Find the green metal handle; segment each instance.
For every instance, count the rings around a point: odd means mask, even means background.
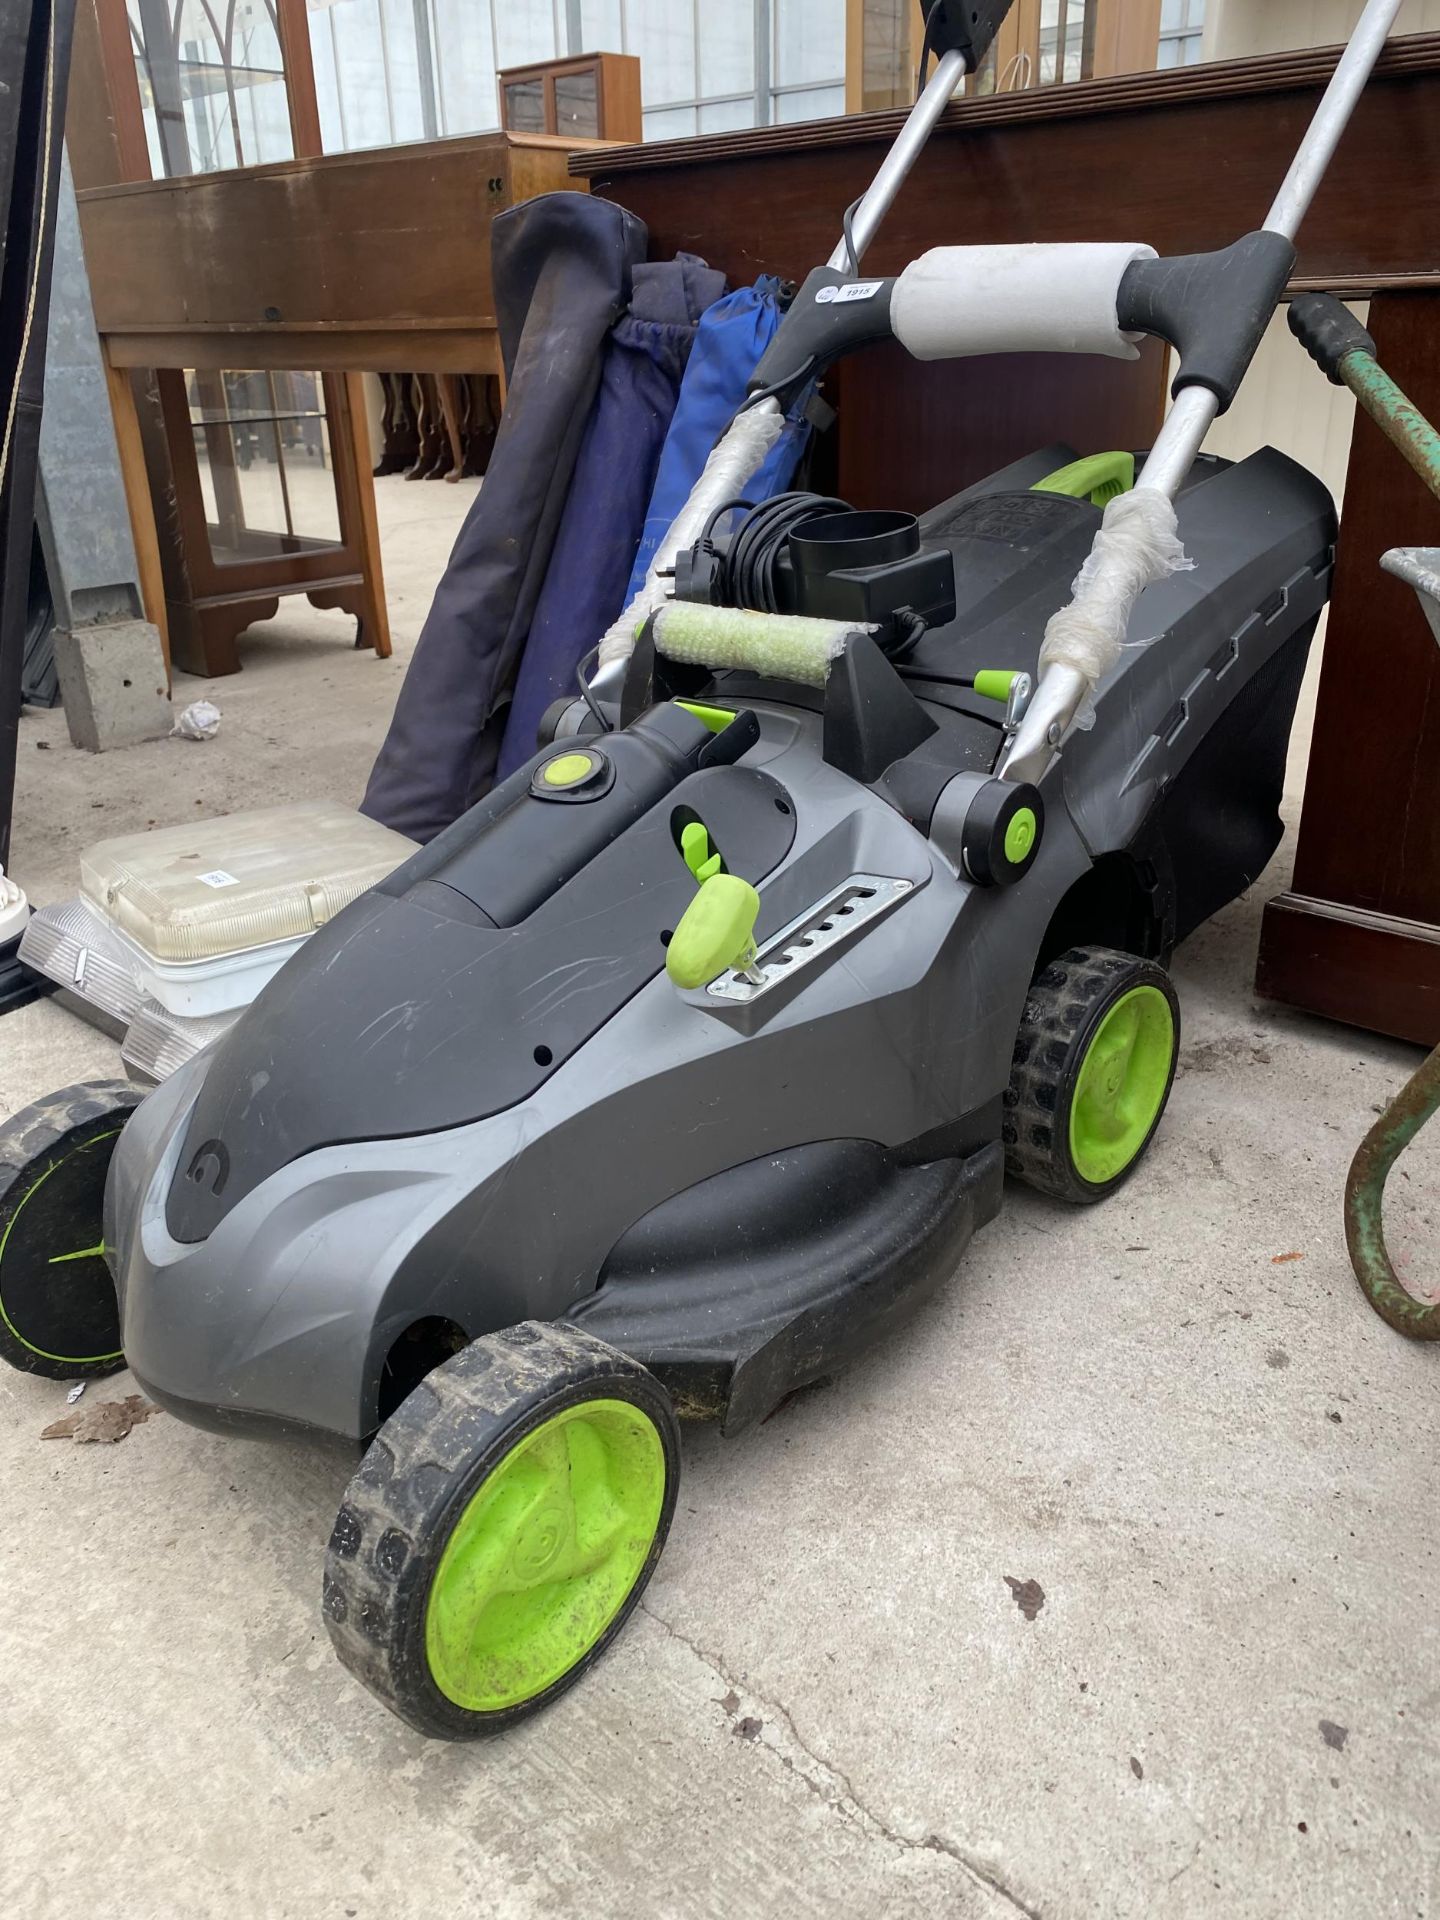
[[[1343,303],[1328,293],[1301,293],[1290,301],[1288,316],[1290,330],[1331,382],[1342,384],[1341,366],[1350,354],[1358,351],[1376,359],[1374,339]]]
[[[1415,1073],[1366,1136],[1354,1158],[1347,1177],[1344,1211],[1347,1246],[1357,1280],[1371,1306],[1388,1324],[1407,1337],[1420,1340],[1440,1340],[1440,1305],[1419,1301],[1401,1283],[1390,1260],[1384,1236],[1383,1203],[1385,1184],[1395,1161],[1440,1106],[1440,1051],[1438,1047]]]
[[[1430,422],[1369,354],[1357,348],[1347,353],[1339,363],[1339,376],[1357,400],[1428,487],[1440,496],[1440,436]]]

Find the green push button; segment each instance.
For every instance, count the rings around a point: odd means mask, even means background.
[[[1006,827],[1003,845],[1005,857],[1014,866],[1022,865],[1035,844],[1038,823],[1034,811],[1028,807],[1020,807],[1015,813]]]
[[[540,773],[541,782],[550,789],[567,789],[580,785],[596,772],[599,764],[595,756],[584,752],[569,752],[556,757],[545,764]]]

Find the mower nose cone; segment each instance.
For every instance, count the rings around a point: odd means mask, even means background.
[[[226,1429],[259,1425],[276,1430],[319,1429],[359,1439],[369,1422],[376,1325],[395,1264],[423,1210],[424,1174],[400,1167],[360,1172],[337,1155],[329,1165],[287,1169],[226,1216],[206,1240],[182,1243],[168,1232],[165,1207],[171,1183],[185,1174],[178,1164],[201,1073],[181,1070],[138,1109],[114,1156],[107,1198],[107,1245],[113,1246],[124,1351],[133,1370],[155,1397],[193,1423]]]

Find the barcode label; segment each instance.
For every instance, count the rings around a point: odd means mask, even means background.
[[[855,282],[823,287],[818,290],[815,297],[817,304],[844,303],[867,300],[879,292],[884,282],[876,280],[868,282]]]

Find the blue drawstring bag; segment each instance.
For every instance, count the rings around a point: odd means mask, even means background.
[[[686,501],[712,449],[746,398],[746,384],[781,323],[780,280],[763,275],[754,285],[735,290],[715,302],[703,315],[681,386],[679,400],[667,434],[623,604],[627,604],[639,590],[660,543]],[[745,488],[745,496],[757,503],[787,489],[809,437],[810,427],[802,412],[809,390],[788,415],[780,437]]]

